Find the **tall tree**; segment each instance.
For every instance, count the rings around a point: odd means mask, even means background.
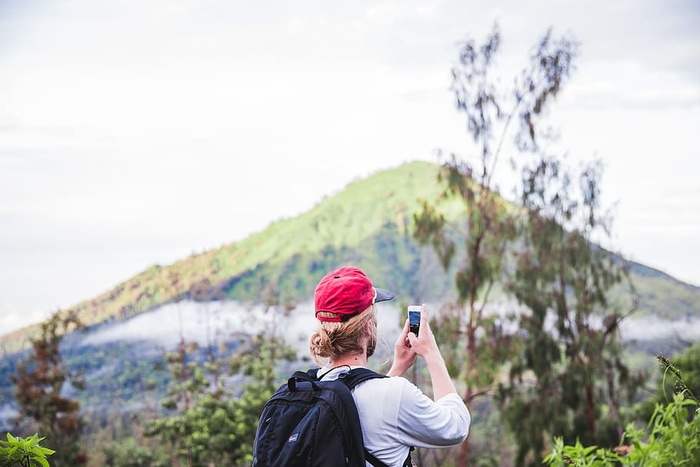
[[[522,339],[520,351],[512,359],[508,381],[501,385],[500,394],[504,418],[514,434],[517,444],[516,465],[539,465],[552,436],[562,436],[567,443],[580,439],[582,443],[613,446],[620,440],[624,424],[619,411],[622,397],[631,405],[636,389],[645,376],[631,373],[623,361],[619,330],[620,321],[635,309],[634,301],[616,299],[612,292],[626,277],[626,272],[618,257],[593,243],[593,239],[604,241],[611,219],[600,210],[600,164],[587,164],[577,173],[566,168],[560,159],[540,152],[534,144],[534,159],[524,167],[522,201],[527,213],[521,225],[522,244],[508,288],[526,310],[519,318]]]
[[[495,26],[483,45],[479,46],[472,40],[465,41],[460,47],[458,64],[452,69],[453,82],[452,87],[458,111],[466,116],[467,130],[475,149],[464,161],[453,153],[440,172],[440,181],[445,185],[444,200],[458,200],[464,210],[464,223],[456,227],[450,225],[438,204],[424,203],[422,212],[415,216],[416,227],[415,236],[422,244],[431,243],[446,270],[453,270],[458,301],[448,313],[442,313],[437,329],[450,330],[459,335],[443,338],[443,342],[452,343],[452,352],[447,357],[465,384],[464,401],[470,405],[475,396],[489,389],[507,349],[509,340],[498,321],[485,312],[495,285],[501,280],[508,263],[509,247],[515,238],[517,213],[501,198],[496,176],[512,140],[520,147],[537,136],[536,119],[557,95],[570,74],[577,44],[569,39],[554,40],[547,32],[531,57],[531,64],[516,81],[512,88],[500,88],[494,73],[495,58],[500,48],[501,38],[499,28]],[[460,465],[469,465],[468,440],[461,446]],[[518,154],[510,154],[511,162]]]
[[[77,389],[83,389],[83,382],[63,365],[59,347],[64,335],[80,327],[81,323],[74,313],[64,314],[56,312],[48,320],[41,324],[39,337],[32,341],[33,353],[29,360],[19,365],[15,380],[16,386],[15,398],[19,406],[20,418],[20,425],[29,430],[37,432],[46,439],[46,446],[57,451],[51,458],[51,464],[57,467],[71,467],[87,464],[87,455],[79,448],[79,439],[82,422],[79,412],[80,403],[63,395],[63,391],[70,385]]]

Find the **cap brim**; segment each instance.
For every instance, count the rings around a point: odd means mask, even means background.
[[[376,295],[374,302],[377,303],[379,302],[392,300],[394,298],[394,294],[384,289],[379,288],[375,287]]]

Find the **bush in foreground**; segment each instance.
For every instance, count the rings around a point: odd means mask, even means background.
[[[682,380],[680,372],[663,356],[656,357],[664,368],[664,379],[669,372],[676,380],[677,393],[667,405],[657,403],[646,430],[636,428],[633,424],[628,424],[622,440],[624,444],[611,450],[590,446],[586,447],[579,442],[572,446],[564,444],[562,438],[556,438],[553,450],[544,460],[545,464],[556,467],[572,466],[585,467],[630,466],[697,466],[700,458],[700,403]],[[648,433],[646,441],[644,432]]]
[[[55,453],[53,450],[43,447],[39,443],[45,438],[39,438],[37,434],[24,438],[16,437],[7,432],[7,441],[0,440],[0,467],[13,467],[17,466],[26,467],[32,467],[36,466],[49,467],[49,463],[46,457]]]

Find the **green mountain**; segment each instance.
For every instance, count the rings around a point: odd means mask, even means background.
[[[245,302],[262,302],[273,296],[279,301],[292,304],[311,297],[317,281],[329,270],[342,264],[354,264],[364,269],[377,284],[394,291],[402,303],[449,299],[453,295],[450,276],[442,271],[433,252],[428,247],[420,247],[412,237],[413,214],[420,209],[421,200],[437,201],[440,190],[436,177],[439,166],[425,162],[411,162],[350,184],[340,193],[324,199],[306,213],[293,218],[278,221],[241,241],[186,258],[168,266],[153,266],[95,298],[78,304],[65,312],[76,311],[84,324],[90,325],[127,318],[163,305],[185,299],[200,301],[234,299]],[[640,295],[641,312],[668,318],[697,315],[700,310],[700,288],[689,285],[638,263],[630,263],[634,282]],[[9,353],[27,346],[28,338],[37,333],[37,326],[31,326],[0,337],[0,346]],[[461,212],[458,203],[443,203],[441,207],[448,219],[457,220]]]

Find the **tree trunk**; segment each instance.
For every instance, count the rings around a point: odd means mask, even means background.
[[[586,384],[586,413],[588,422],[590,427],[591,439],[588,444],[596,444],[596,419],[595,415],[594,398],[594,390],[592,384]]]
[[[464,399],[465,403],[469,404],[471,401],[474,394],[474,390],[473,386],[470,382],[471,376],[474,369],[475,347],[475,336],[476,330],[470,317],[467,332],[467,345],[466,384],[466,389]],[[459,467],[468,467],[469,463],[469,437],[460,445],[460,450]]]

